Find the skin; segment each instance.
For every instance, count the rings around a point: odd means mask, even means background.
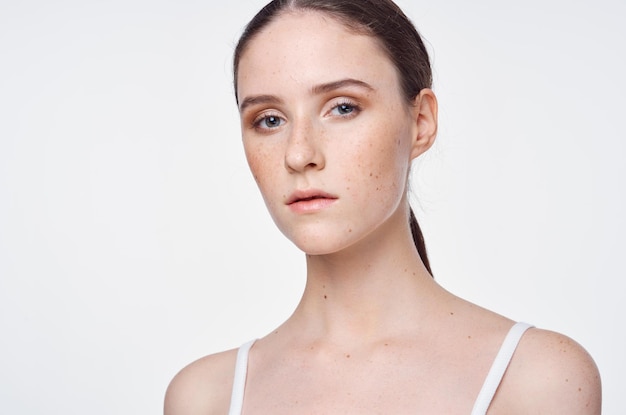
[[[290,318],[275,331],[256,342],[250,353],[243,413],[258,415],[356,413],[360,414],[415,413],[468,414],[504,337],[514,322],[449,294],[430,277],[414,248],[408,224],[407,180],[411,162],[433,144],[437,129],[437,102],[431,90],[424,90],[409,104],[402,95],[396,70],[374,38],[348,31],[340,22],[315,12],[295,12],[281,15],[252,40],[240,61],[238,87],[244,149],[252,172],[275,223],[307,256],[307,281],[302,300]],[[596,366],[585,350],[565,335],[532,328],[523,337],[490,408],[488,414],[600,414],[600,379]],[[224,414],[228,413],[236,349],[199,359],[182,370],[172,381],[166,394],[165,411],[167,415]],[[296,208],[289,204],[291,194],[312,189],[328,198]]]

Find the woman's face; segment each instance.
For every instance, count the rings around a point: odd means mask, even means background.
[[[386,224],[399,222],[390,220],[395,214],[407,218],[406,185],[411,159],[415,157],[414,143],[418,127],[414,108],[407,103],[401,93],[396,69],[373,37],[356,34],[334,19],[316,12],[283,13],[254,37],[241,57],[238,73],[238,92],[244,148],[249,165],[271,215],[280,230],[302,250],[313,255],[337,252],[369,238],[383,236],[379,232],[393,232]]]

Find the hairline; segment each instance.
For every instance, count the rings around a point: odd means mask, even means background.
[[[367,36],[373,39],[377,45],[391,63],[397,76],[399,90],[406,102],[412,106],[414,97],[406,97],[402,82],[402,74],[396,63],[394,58],[391,52],[377,34],[371,29],[365,25],[353,19],[342,15],[334,14],[330,11],[317,9],[313,7],[299,6],[290,3],[279,11],[261,28],[247,39],[247,42],[243,48],[239,50],[239,56],[233,71],[235,76],[234,82],[236,87],[235,92],[235,99],[239,107],[238,81],[239,71],[239,64],[247,50],[256,38],[269,26],[276,20],[286,15],[311,14],[316,14],[323,18],[328,18],[335,21],[340,24],[353,34]]]

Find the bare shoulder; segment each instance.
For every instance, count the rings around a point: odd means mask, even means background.
[[[235,349],[204,357],[190,364],[184,368],[173,378],[168,387],[165,398],[164,415],[222,415],[228,412],[232,387],[237,350]]]
[[[517,349],[492,405],[493,413],[565,413],[574,415],[581,414],[601,414],[601,384],[600,377],[596,364],[586,350],[575,341],[559,333],[537,329],[529,329],[524,335]]]

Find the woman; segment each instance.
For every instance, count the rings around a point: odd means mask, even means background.
[[[240,348],[205,357],[182,369],[169,386],[164,409],[167,415],[204,414],[380,414],[428,413],[433,414],[600,413],[600,379],[594,362],[580,346],[563,335],[522,325],[458,298],[440,287],[432,278],[423,239],[406,197],[411,162],[431,147],[437,132],[437,101],[431,89],[430,64],[424,45],[412,24],[391,0],[274,0],[249,23],[235,51],[234,72],[235,92],[240,112],[244,147],[248,162],[273,219],[282,232],[307,255],[307,280],[303,298],[291,317],[272,333]]]

